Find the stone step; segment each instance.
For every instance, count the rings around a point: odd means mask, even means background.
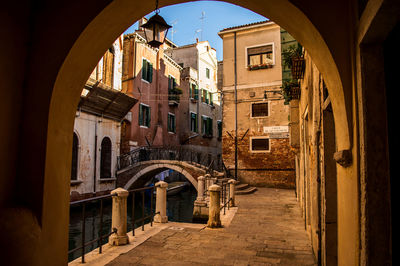
[[[235,191],[235,195],[242,195],[254,193],[257,189],[256,187],[250,187],[248,188],[243,190]]]
[[[248,184],[240,183],[241,184],[237,184],[235,187],[235,189],[236,191],[243,190],[249,187],[249,185]]]

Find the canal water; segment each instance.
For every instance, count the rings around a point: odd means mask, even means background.
[[[102,232],[100,232],[100,202],[94,202],[90,204],[86,204],[85,211],[85,242],[88,242],[97,238],[101,235],[105,235],[111,232],[111,199],[103,200],[103,219]],[[193,218],[193,205],[197,195],[196,189],[190,185],[176,195],[170,196],[167,197],[167,215],[169,221],[182,222],[192,222]],[[70,209],[69,240],[69,250],[82,246],[82,206],[77,206]],[[135,220],[141,218],[143,210],[142,205],[142,197],[141,193],[135,193]],[[132,212],[132,200],[130,195],[128,198],[128,232],[132,230],[131,222]],[[145,206],[144,211],[146,217],[150,214],[150,193],[145,193]],[[69,262],[81,256],[82,252],[83,251],[79,250],[69,254]],[[85,253],[86,253],[98,247],[98,241],[85,247]],[[141,227],[141,222],[135,223],[135,228]],[[108,243],[108,238],[103,240],[103,244]],[[155,198],[154,196],[153,209],[155,208]],[[149,223],[150,219],[144,222]]]

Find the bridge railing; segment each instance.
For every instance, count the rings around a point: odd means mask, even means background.
[[[190,148],[185,147],[181,146],[165,146],[159,147],[155,146],[153,147],[141,147],[130,152],[118,156],[117,161],[117,169],[120,170],[135,164],[139,162],[153,160],[172,160],[183,161],[191,163],[191,164],[196,163],[204,166],[211,174],[213,170],[218,171],[223,171],[223,166],[222,159],[221,155],[217,155],[209,153],[197,151]]]

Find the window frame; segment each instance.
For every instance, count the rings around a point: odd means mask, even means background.
[[[142,66],[141,71],[142,71],[141,75],[141,79],[142,81],[150,84],[151,82],[152,84],[153,76],[153,70],[154,68],[152,63],[151,62],[151,61],[144,57],[142,57]],[[146,60],[147,64],[146,67],[145,69],[144,63]],[[145,72],[144,72],[144,68],[145,70],[146,68],[146,72]],[[146,73],[146,75],[144,74],[144,73]],[[147,78],[149,79],[146,79]]]
[[[272,62],[271,66],[275,66],[276,62],[275,57],[275,43],[273,42],[268,42],[270,43],[256,44],[258,45],[246,46],[245,49],[245,59],[246,61],[245,68],[248,68],[250,66],[248,50],[250,48],[255,48],[260,47],[267,46],[271,45],[272,47]]]
[[[250,118],[266,118],[270,117],[271,112],[270,108],[271,104],[270,106],[270,101],[259,101],[257,102],[251,102],[250,105]],[[266,116],[253,116],[253,105],[256,104],[263,104],[261,103],[266,103],[268,106],[268,115]]]
[[[139,103],[138,121],[139,126],[142,128],[150,128],[151,122],[151,107],[148,105],[143,103]],[[144,108],[148,109],[148,120],[147,118],[145,122],[144,119],[145,121],[144,117],[142,118],[141,119],[141,115],[143,115],[143,111],[142,107],[146,107]],[[142,120],[142,124],[141,122]]]
[[[190,128],[191,132],[198,133],[198,114],[194,112],[190,111]],[[193,113],[195,115],[194,122],[195,127],[193,129],[192,126],[192,122],[193,116],[192,118]]]
[[[249,145],[250,145],[249,149],[251,153],[270,153],[271,151],[271,139],[269,137],[265,136],[252,136],[251,138],[250,136],[250,141]],[[268,150],[253,150],[253,139],[267,139],[268,141]]]
[[[167,129],[168,133],[172,133],[175,134],[176,132],[176,115],[174,113],[168,112],[167,119]],[[171,130],[171,119],[173,116],[173,125]]]

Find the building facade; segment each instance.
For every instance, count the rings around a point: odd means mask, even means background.
[[[300,99],[294,99],[290,101],[291,113],[291,144],[296,153],[296,166],[297,170],[296,181],[296,191],[297,199],[301,207],[306,229],[310,237],[314,253],[322,265],[338,265],[338,223],[337,210],[338,206],[337,185],[337,172],[335,159],[339,154],[335,155],[336,147],[335,125],[332,106],[327,87],[321,73],[311,59],[310,55],[306,51],[304,58],[305,63],[304,78],[300,81],[301,91]]]
[[[224,162],[232,174],[236,175],[240,181],[258,186],[265,186],[291,188],[295,186],[295,175],[294,154],[289,144],[289,106],[284,104],[284,100],[281,94],[282,78],[281,51],[281,28],[273,22],[265,21],[257,23],[224,29],[218,33],[223,40],[223,122],[222,145]]]
[[[71,182],[70,197],[71,201],[106,194],[116,187],[116,182],[117,158],[120,152],[121,122],[134,104],[136,100],[126,95],[121,92],[122,63],[123,47],[123,39],[121,35],[105,53],[91,74],[82,92],[75,119],[74,126],[71,172]]]
[[[123,73],[122,88],[125,93],[137,99],[138,103],[131,109],[132,117],[131,122],[126,122],[123,126],[122,152],[125,153],[144,146],[177,146],[181,142],[177,133],[180,129],[177,121],[179,120],[181,103],[180,102],[182,91],[180,87],[181,78],[180,73],[182,69],[174,60],[164,53],[165,48],[170,45],[175,46],[169,41],[158,49],[153,48],[147,44],[142,31],[140,27],[136,32],[124,36],[124,43],[125,47],[124,52]]]
[[[220,97],[220,93],[217,86],[217,61],[216,50],[210,46],[208,41],[197,42],[196,43],[168,49],[165,52],[172,58],[182,66],[181,79],[181,86],[183,90],[182,101],[182,111],[179,123],[182,130],[180,132],[181,143],[195,151],[206,153],[218,158],[221,153],[222,111]]]

